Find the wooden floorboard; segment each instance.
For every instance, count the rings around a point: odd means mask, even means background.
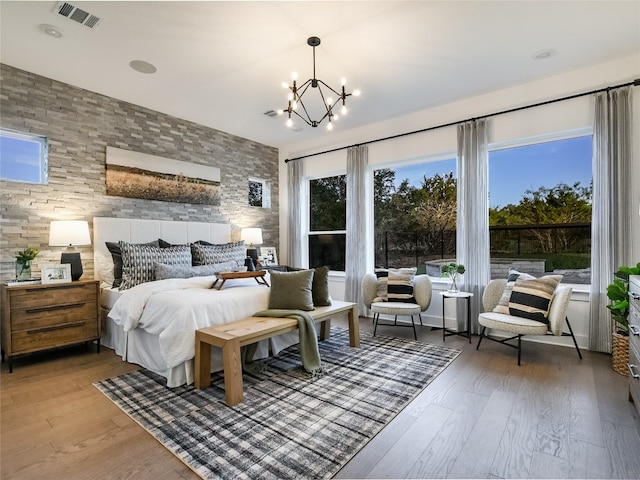
[[[628,398],[626,378],[611,370],[611,356],[586,351],[581,362],[573,348],[525,343],[521,367],[517,366],[515,349],[485,341],[479,351],[464,338],[455,336],[442,340],[442,331],[417,326],[420,341],[462,349],[461,355],[337,474],[335,478],[640,478],[640,418]],[[82,346],[15,359],[12,375],[3,363],[0,376],[0,479],[60,478],[89,480],[104,479],[196,479],[196,475],[93,387],[92,383],[137,369],[104,347],[98,355],[94,346]],[[413,339],[412,329],[383,327],[378,333]],[[361,319],[361,331],[372,331],[371,319]],[[346,327],[346,321],[335,324]]]

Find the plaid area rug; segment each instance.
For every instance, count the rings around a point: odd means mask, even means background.
[[[331,478],[422,390],[461,353],[450,348],[383,336],[361,335],[361,347],[357,349],[348,347],[348,330],[333,327],[330,340],[318,342],[325,374],[314,380],[301,368],[297,346],[290,347],[268,361],[266,371],[259,374],[244,374],[244,402],[229,408],[224,402],[224,381],[221,373],[212,373],[212,386],[201,391],[188,386],[169,389],[161,377],[144,370],[127,374],[94,384],[97,388],[202,478],[247,479]]]

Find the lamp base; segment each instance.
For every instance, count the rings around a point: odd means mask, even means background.
[[[258,252],[257,248],[253,248],[249,247],[248,249],[247,247],[247,256],[253,259],[254,263],[258,260]]]
[[[83,273],[83,268],[81,260],[80,253],[76,252],[71,253],[61,253],[61,264],[71,264],[71,276],[73,281],[78,281],[81,277]]]

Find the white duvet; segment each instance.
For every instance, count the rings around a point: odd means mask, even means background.
[[[250,316],[257,312],[268,308],[270,289],[263,285],[258,285],[253,278],[228,280],[221,290],[210,288],[216,277],[209,276],[184,279],[169,279],[145,283],[124,291],[122,295],[116,302],[108,315],[114,322],[122,326],[126,333],[135,329],[142,329],[159,337],[160,353],[170,369],[193,358],[195,354],[195,330],[208,326],[221,324]]]

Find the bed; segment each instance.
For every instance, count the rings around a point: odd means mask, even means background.
[[[111,253],[107,247],[107,242],[124,242],[135,245],[161,240],[166,244],[178,247],[199,242],[218,245],[230,244],[230,224],[195,222],[187,222],[96,217],[93,221],[95,278],[101,281],[101,299],[102,321],[101,344],[114,350],[125,361],[137,364],[166,378],[169,388],[194,383],[193,360],[196,329],[229,322],[250,316],[255,312],[269,308],[269,288],[258,284],[251,278],[234,280],[220,290],[211,289],[216,276],[206,275],[189,278],[169,278],[141,283],[124,290],[113,287],[114,265]],[[256,358],[264,358],[298,342],[298,333],[292,332],[259,343]],[[221,370],[223,365],[221,354],[212,356],[211,371]]]

